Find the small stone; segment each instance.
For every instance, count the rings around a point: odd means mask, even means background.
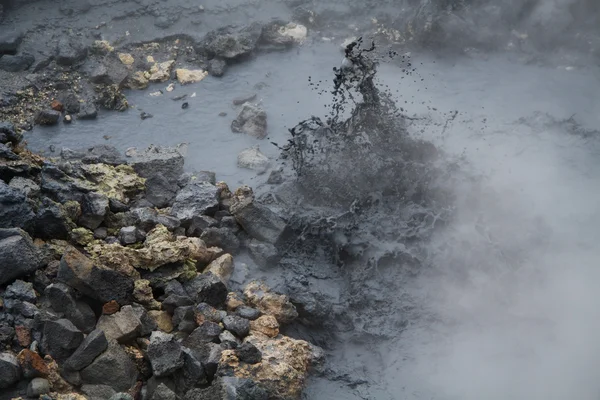
[[[233,104],[237,106],[240,105],[241,105],[247,102],[250,102],[256,99],[257,96],[256,93],[252,93],[244,96],[237,97],[233,99]]]
[[[119,59],[123,64],[128,66],[133,64],[135,60],[134,59],[132,55],[128,53],[119,53],[118,56]]]
[[[191,333],[196,327],[195,315],[193,306],[185,306],[183,307],[178,307],[175,311],[173,315],[172,322],[174,326],[177,326],[177,330],[181,332]]]
[[[237,159],[237,163],[238,167],[253,170],[259,173],[264,173],[270,166],[270,162],[267,156],[264,155],[260,150],[259,145],[254,145],[253,147],[243,150],[239,153]]]
[[[262,353],[257,347],[252,344],[248,342],[245,342],[235,350],[237,358],[241,361],[250,364],[254,364],[258,363],[262,361]]]
[[[204,272],[209,272],[213,274],[219,278],[223,283],[227,284],[234,270],[234,264],[233,257],[229,254],[224,254],[212,262],[205,268]]]
[[[231,311],[235,311],[237,308],[245,305],[243,298],[237,293],[235,292],[229,292],[227,296],[226,302],[227,310]]]
[[[92,231],[85,228],[80,227],[72,230],[70,236],[71,241],[82,246],[86,246],[94,240],[94,235]]]
[[[66,319],[61,319],[54,321],[46,321],[43,331],[43,337],[42,341],[45,351],[56,360],[61,361],[69,357],[80,345],[84,338],[83,333],[70,321]]]
[[[64,123],[67,124],[71,123],[72,121],[72,116],[70,115],[65,115],[64,119],[63,120]]]
[[[213,322],[206,321],[201,324],[184,340],[183,345],[189,347],[195,342],[202,343],[217,342],[222,329],[219,325]]]
[[[88,335],[77,349],[66,361],[64,365],[66,369],[74,371],[79,371],[91,364],[98,355],[105,351],[108,346],[108,342],[103,331],[97,328]]]
[[[138,337],[141,329],[141,322],[138,317],[137,314],[130,305],[128,305],[121,308],[121,310],[111,315],[103,315],[98,319],[97,328],[103,330],[108,340],[114,339],[121,343],[128,342]]]
[[[116,391],[122,391],[129,390],[137,380],[138,374],[137,368],[128,355],[116,341],[109,341],[109,345],[104,352],[94,359],[92,363],[81,371],[81,379],[84,384],[99,384],[108,385]]]
[[[222,317],[220,311],[216,309],[208,304],[204,303],[199,303],[195,308],[196,321],[199,326],[206,321],[217,323],[222,322]]]
[[[57,124],[60,118],[60,112],[53,110],[43,110],[39,111],[35,117],[34,122],[35,124],[44,126],[48,126]]]
[[[227,65],[226,61],[220,58],[214,58],[208,62],[208,72],[213,76],[217,77],[221,77],[225,74],[227,67]]]
[[[279,333],[279,324],[276,318],[270,315],[264,315],[253,321],[250,322],[250,326],[251,332],[259,332],[267,336],[272,338],[276,337]]]
[[[148,314],[156,323],[159,330],[166,333],[170,333],[174,330],[172,320],[169,314],[165,311],[150,310]]]
[[[223,318],[223,323],[226,329],[236,334],[239,338],[243,338],[247,336],[250,330],[250,323],[247,319],[237,316],[229,315]]]
[[[189,103],[188,102],[184,102],[183,104],[182,102],[181,108],[183,109],[187,109],[189,107]]]
[[[103,305],[102,312],[105,315],[111,315],[119,311],[120,309],[120,305],[115,300],[111,300]]]
[[[129,245],[141,242],[146,239],[146,234],[135,226],[128,226],[120,229],[118,237],[120,241],[123,245]]]
[[[241,343],[241,341],[232,334],[229,330],[224,330],[219,336],[219,341],[221,342],[221,346],[222,346],[226,349],[234,349],[238,347]]]
[[[51,108],[56,111],[62,112],[64,110],[64,106],[59,100],[55,99],[51,102]]]
[[[147,355],[152,365],[152,370],[155,376],[160,377],[170,375],[184,366],[184,359],[181,344],[176,341],[172,335],[158,331],[152,333],[150,339],[150,343],[148,347]]]
[[[21,325],[17,325],[16,327],[15,325],[15,333],[18,342],[21,347],[28,347],[31,343],[31,334],[30,330],[26,327]]]
[[[180,69],[176,69],[176,77],[180,84],[186,84],[198,82],[202,80],[208,76],[208,72],[200,69],[198,70]]]
[[[27,388],[27,396],[30,397],[37,398],[42,395],[49,393],[51,389],[49,381],[43,378],[34,378],[29,384]]]
[[[9,387],[16,383],[20,379],[21,375],[21,370],[17,359],[12,353],[4,352],[0,354],[0,389],[4,389]]]
[[[244,133],[259,139],[264,139],[267,135],[267,115],[264,110],[257,106],[246,102],[235,120],[232,122],[231,127],[232,132],[237,133]]]
[[[249,320],[255,320],[260,317],[261,314],[260,311],[254,308],[245,306],[241,306],[236,309],[236,314],[243,318],[245,318]]]
[[[164,82],[170,79],[171,70],[176,61],[170,60],[168,61],[154,64],[150,69],[150,74],[149,78],[148,78],[150,82]]]
[[[42,358],[38,353],[28,349],[24,349],[17,355],[17,359],[21,368],[23,372],[23,376],[27,379],[35,377],[42,377],[47,376],[49,372],[47,367]]]
[[[138,90],[143,90],[147,88],[149,84],[149,80],[147,76],[141,71],[137,71],[130,75],[126,83],[126,86],[131,89]]]
[[[186,291],[194,296],[194,300],[199,303],[202,302],[207,303],[215,307],[224,304],[227,297],[227,289],[224,283],[217,277],[211,273],[204,274],[200,274],[191,280],[188,281],[184,284]]]

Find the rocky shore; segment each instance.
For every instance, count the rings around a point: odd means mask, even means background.
[[[224,182],[215,182],[214,173],[183,173],[184,157],[175,149],[153,147],[128,159],[107,145],[79,151],[64,149],[59,159],[44,159],[26,151],[12,123],[1,123],[0,168],[0,332],[0,378],[1,398],[110,399],[239,399],[298,399],[308,373],[322,362],[322,351],[309,343],[279,334],[279,328],[293,321],[299,315],[288,297],[271,291],[264,283],[253,281],[233,292],[228,284],[235,267],[233,255],[242,247],[249,248],[256,262],[265,264],[277,258],[277,246],[285,242],[288,226],[278,215],[254,201],[252,190],[245,186],[232,193]]]

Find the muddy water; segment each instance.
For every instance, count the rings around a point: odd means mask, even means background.
[[[566,399],[596,399],[600,391],[596,371],[600,370],[600,347],[593,332],[597,332],[600,306],[594,283],[600,277],[597,268],[600,253],[596,245],[600,223],[600,190],[596,182],[600,173],[599,140],[593,129],[600,127],[599,70],[525,65],[506,56],[446,60],[427,55],[412,55],[419,73],[407,78],[393,63],[382,66],[379,82],[390,86],[411,118],[410,133],[430,140],[460,162],[462,168],[483,178],[475,185],[470,179],[456,180],[458,202],[453,223],[435,236],[431,246],[433,266],[412,282],[401,281],[387,298],[389,310],[398,310],[398,333],[361,342],[345,341],[343,334],[330,346],[330,362],[342,367],[349,377],[337,373],[336,379],[313,378],[307,390],[306,399]],[[136,108],[121,114],[103,114],[99,121],[35,130],[28,137],[31,148],[45,150],[49,145],[78,147],[107,142],[121,148],[188,142],[187,167],[193,170],[210,169],[234,186],[242,182],[257,185],[266,177],[236,168],[237,152],[258,142],[264,153],[275,159],[277,152],[268,142],[285,140],[287,128],[312,114],[323,115],[329,97],[317,95],[307,84],[308,76],[329,81],[332,67],[341,61],[335,44],[325,44],[301,49],[292,53],[266,55],[232,69],[223,79],[208,78],[197,84],[178,88],[157,98],[148,95],[161,86],[127,95]],[[255,92],[268,114],[270,139],[261,141],[230,132],[229,125],[236,112],[231,102],[234,97]],[[403,299],[409,296],[421,315],[406,321]],[[195,93],[187,110],[169,97]],[[331,281],[330,291],[343,291],[343,281]],[[579,126],[560,124],[573,115]],[[152,113],[155,117],[141,121],[140,111]],[[371,323],[389,326],[389,322],[372,317]]]

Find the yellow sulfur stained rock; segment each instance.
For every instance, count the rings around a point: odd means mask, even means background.
[[[234,268],[234,262],[233,257],[229,254],[225,254],[210,263],[203,272],[211,272],[220,279],[223,283],[227,284],[233,272]]]
[[[149,80],[151,82],[164,82],[170,79],[171,70],[175,62],[173,59],[168,61],[154,64],[150,69],[150,73]]]
[[[263,282],[253,281],[248,284],[244,290],[244,294],[249,304],[255,307],[263,313],[275,317],[280,324],[288,323],[294,320],[298,315],[295,307],[289,300],[287,296],[274,293]]]
[[[94,240],[93,232],[83,227],[79,227],[72,230],[70,235],[72,241],[82,246],[86,246]]]
[[[135,60],[134,59],[132,55],[128,53],[120,53],[119,52],[118,57],[123,64],[128,66],[133,64]]]
[[[159,329],[165,333],[169,333],[173,331],[173,328],[171,316],[165,311],[152,310],[147,313],[156,323]]]
[[[182,84],[186,84],[198,82],[202,80],[208,76],[208,72],[200,69],[198,70],[181,69],[177,69],[176,74],[177,80]]]
[[[262,354],[262,360],[255,364],[249,364],[242,362],[237,358],[235,350],[223,350],[219,365],[219,372],[225,375],[231,375],[241,378],[250,378],[268,389],[274,398],[290,400],[299,399],[302,392],[310,367],[322,362],[323,354],[322,350],[304,341],[282,336],[273,339],[260,334],[248,336],[245,340],[258,348]]]
[[[114,47],[110,45],[109,41],[103,40],[97,40],[92,43],[91,49],[92,53],[101,54],[106,54],[114,51]]]
[[[250,322],[250,328],[252,333],[260,333],[272,338],[276,337],[279,333],[279,325],[277,321],[274,316],[268,315],[263,315],[257,319]]]
[[[82,166],[87,178],[97,186],[94,189],[106,195],[107,197],[115,199],[125,203],[129,202],[129,198],[145,190],[145,179],[138,176],[131,166],[125,165],[112,166],[105,164],[89,164]]]
[[[141,71],[136,71],[128,78],[127,83],[127,87],[131,89],[140,90],[146,89],[148,87],[149,83],[148,77],[147,77],[145,72]]]

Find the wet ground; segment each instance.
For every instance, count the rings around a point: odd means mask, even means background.
[[[452,222],[435,234],[429,245],[429,264],[417,275],[406,274],[402,265],[383,266],[363,282],[365,299],[378,295],[378,309],[353,309],[346,313],[333,312],[351,319],[354,330],[334,332],[299,327],[295,333],[324,343],[329,355],[328,373],[310,380],[305,399],[460,399],[597,399],[599,395],[600,346],[595,334],[600,318],[596,286],[600,253],[596,245],[600,220],[598,177],[600,173],[600,112],[600,68],[554,64],[529,66],[513,54],[444,57],[412,52],[415,74],[407,77],[393,61],[381,66],[378,81],[391,88],[398,105],[405,108],[411,134],[431,141],[461,166],[454,183],[457,201]],[[35,130],[25,135],[32,149],[48,152],[49,146],[83,147],[106,142],[123,150],[131,146],[142,148],[151,143],[165,145],[189,142],[186,164],[190,170],[211,170],[232,186],[244,183],[259,187],[269,174],[259,176],[235,166],[238,152],[257,143],[274,162],[279,152],[269,141],[284,142],[288,129],[307,116],[324,114],[330,95],[320,95],[308,85],[308,78],[331,82],[331,68],[341,63],[340,39],[330,42],[319,41],[290,52],[264,55],[229,70],[225,78],[210,78],[156,97],[148,95],[166,84],[126,94],[133,108],[124,113],[102,113],[98,120]],[[263,276],[280,289],[294,283],[294,275],[307,280],[307,292],[320,294],[334,309],[347,307],[345,292],[357,285],[346,272],[328,264],[277,271],[258,271],[250,262],[233,277],[240,283],[249,277]],[[208,16],[225,13],[241,20],[258,16],[285,14],[287,8],[280,3],[257,2],[253,5],[234,1],[206,6],[205,12],[183,17],[168,28],[174,31],[199,26],[203,29],[219,24]],[[261,141],[230,132],[230,123],[237,113],[231,99],[253,92],[268,114],[269,138]],[[114,3],[95,5],[80,24],[109,20],[102,7],[115,7],[139,20],[138,29],[127,29],[138,39],[154,36],[156,17],[148,10],[156,6],[159,16],[170,14],[164,2]],[[106,39],[126,30],[127,19],[112,19]],[[75,20],[55,9],[54,21],[65,26]],[[186,93],[189,109],[170,98]],[[182,8],[194,9],[196,2],[178,2]],[[153,114],[153,118],[140,120],[141,111]],[[26,24],[24,15],[13,23]],[[197,14],[200,25],[191,24]]]

